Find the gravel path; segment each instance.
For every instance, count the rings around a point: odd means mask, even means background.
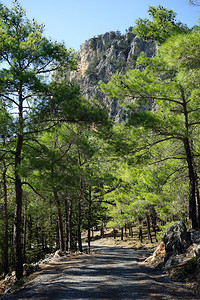
[[[62,300],[66,299],[73,300],[92,299],[97,300],[112,299],[116,300],[121,299],[139,300],[146,299],[161,299],[165,300],[170,299],[200,299],[199,297],[187,291],[180,285],[172,283],[169,279],[155,269],[147,267],[138,263],[142,256],[142,252],[131,249],[101,246],[95,254],[89,255],[82,255],[70,259],[62,257],[48,265],[26,286],[13,295],[6,295],[1,299],[18,300],[39,300],[37,299]]]

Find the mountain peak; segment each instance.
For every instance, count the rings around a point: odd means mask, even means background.
[[[71,73],[71,79],[74,79],[78,80],[81,87],[82,94],[87,98],[98,98],[108,106],[110,111],[110,118],[120,122],[122,110],[119,106],[116,100],[107,97],[97,89],[98,82],[107,83],[116,72],[124,73],[129,69],[134,69],[136,66],[136,61],[141,52],[145,53],[150,57],[155,55],[156,50],[154,41],[146,41],[129,31],[123,35],[118,31],[111,31],[85,41],[77,52],[78,70]]]

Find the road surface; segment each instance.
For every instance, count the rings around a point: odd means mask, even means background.
[[[46,299],[53,300],[62,300],[66,299],[73,300],[101,300],[112,299],[142,300],[161,299],[165,300],[170,299],[200,299],[200,298],[186,290],[179,284],[172,283],[166,276],[159,271],[140,264],[141,256],[142,252],[132,249],[120,248],[114,247],[102,246],[98,248],[97,252],[91,255],[81,255],[71,259],[64,257],[60,258],[46,266],[27,286],[23,288],[13,295],[6,295],[1,299],[18,300],[42,300]]]

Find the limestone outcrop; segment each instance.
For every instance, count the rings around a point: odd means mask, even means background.
[[[160,268],[169,276],[172,280],[181,282],[194,292],[200,294],[200,231],[187,231],[185,224],[181,221],[180,221],[167,228],[162,242],[158,246],[154,252],[152,256],[148,257],[143,263]]]
[[[110,99],[100,92],[98,88],[97,89],[98,82],[107,83],[116,72],[125,73],[126,70],[136,68],[136,58],[143,52],[147,54],[150,57],[155,56],[156,48],[154,41],[144,41],[130,31],[123,35],[118,32],[108,32],[88,40],[83,43],[77,53],[78,66],[77,71],[72,72],[69,79],[78,81],[81,87],[82,95],[89,99],[98,98],[108,106],[110,118],[118,122],[123,120],[123,111],[115,99]]]
[[[191,236],[189,232],[188,233],[185,224],[181,221],[180,221],[171,226],[167,229],[165,234],[163,238],[163,241],[165,245],[165,252],[166,250],[165,261],[167,261],[171,255],[181,254],[192,244],[191,237]]]

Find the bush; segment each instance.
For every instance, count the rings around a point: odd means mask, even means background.
[[[93,37],[90,41],[90,44],[89,45],[91,49],[95,51],[97,46],[97,37]]]
[[[90,75],[96,72],[95,71],[95,70],[98,64],[98,60],[96,56],[91,62],[88,67],[85,73],[85,75]]]
[[[197,261],[198,257],[194,257],[188,261],[182,268],[181,271],[183,275],[189,275],[187,274],[193,273],[197,266]]]

